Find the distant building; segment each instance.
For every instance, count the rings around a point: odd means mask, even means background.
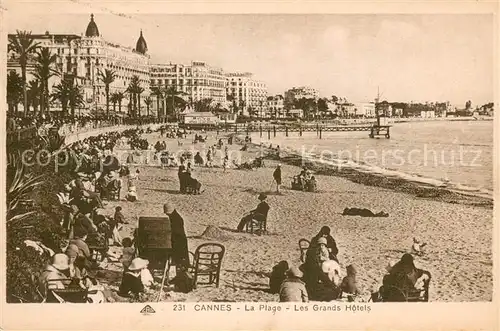
[[[277,118],[282,118],[286,117],[286,112],[284,106],[284,97],[281,95],[277,95],[275,96],[271,96],[267,98],[268,112],[268,117]]]
[[[357,117],[364,117],[371,118],[376,117],[376,112],[375,103],[367,102],[363,102],[359,103],[356,103],[352,106],[354,106],[354,116]]]
[[[244,72],[246,73],[226,73],[226,78],[227,82],[226,89],[227,96],[232,96],[238,108],[241,115],[248,115],[258,117],[266,117],[267,103],[267,85],[263,82],[254,79],[252,73]]]
[[[303,98],[317,100],[319,97],[319,91],[313,88],[305,86],[301,86],[303,87],[293,87],[293,88],[286,91],[284,97],[285,106],[289,109],[293,108],[294,102]]]
[[[151,64],[151,87],[157,86],[165,88],[174,87],[178,91],[186,94],[182,97],[186,102],[191,103],[205,99],[212,99],[213,104],[220,103],[223,107],[226,102],[226,77],[222,69],[210,66],[203,62],[197,62],[193,61],[190,65],[178,64]]]
[[[394,108],[393,111],[393,116],[400,117],[404,116],[403,115],[403,109],[401,108]]]

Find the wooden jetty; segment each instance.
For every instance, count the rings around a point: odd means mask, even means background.
[[[295,124],[271,124],[267,123],[233,124],[226,124],[213,125],[201,124],[179,125],[179,127],[191,130],[199,130],[223,132],[246,133],[246,134],[259,132],[261,137],[267,133],[268,139],[270,139],[272,133],[274,138],[278,132],[285,133],[286,138],[290,135],[288,133],[297,132],[301,137],[303,132],[316,132],[320,139],[322,138],[322,132],[369,132],[368,136],[372,138],[383,135],[388,139],[390,138],[390,125],[380,125],[376,124],[368,125],[353,125],[349,126],[339,125],[331,125],[320,123],[308,123],[303,125]]]

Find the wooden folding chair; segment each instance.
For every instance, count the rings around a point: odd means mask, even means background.
[[[215,284],[218,288],[220,277],[220,272],[222,261],[225,251],[224,245],[217,243],[206,243],[197,247],[194,256],[194,289],[199,285],[210,285]],[[209,280],[202,280],[207,278]]]

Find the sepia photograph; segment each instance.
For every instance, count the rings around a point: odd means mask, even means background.
[[[368,313],[383,303],[420,307],[435,303],[492,303],[494,299],[494,130],[497,26],[492,13],[174,13],[121,11],[119,6],[107,7],[105,3],[69,1],[61,11],[37,10],[28,2],[13,3],[3,10],[4,55],[2,112],[5,116],[4,164],[5,220],[5,302],[1,305],[48,304],[139,304],[141,315],[155,314],[158,303],[172,303],[173,311],[200,312],[232,312],[241,310],[274,313],[291,310]]]

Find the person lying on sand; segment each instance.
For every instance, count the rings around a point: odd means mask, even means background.
[[[357,208],[345,208],[342,214],[342,215],[347,216],[352,216],[373,217],[387,217],[390,215],[389,214],[382,211],[378,212],[379,213],[374,213],[368,209],[364,208],[363,209]]]

